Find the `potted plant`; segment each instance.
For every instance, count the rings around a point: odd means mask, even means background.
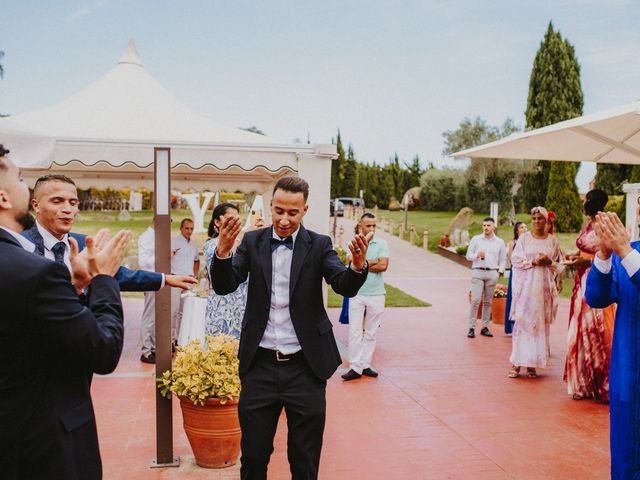
[[[236,463],[239,455],[241,434],[238,417],[237,404],[240,392],[238,349],[239,341],[230,335],[207,336],[203,346],[198,339],[178,348],[172,370],[166,371],[157,380],[159,390],[163,396],[168,397],[173,393],[179,398],[182,411],[184,428],[198,465],[207,468],[218,468],[231,466]]]
[[[505,319],[505,315],[507,294],[508,289],[506,285],[498,284],[494,290],[492,302],[491,307],[491,312],[492,322],[495,324],[504,324]]]

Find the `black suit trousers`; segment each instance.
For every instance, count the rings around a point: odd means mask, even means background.
[[[293,480],[308,480],[317,478],[326,416],[326,380],[322,380],[315,375],[302,355],[285,362],[278,362],[275,358],[266,355],[259,349],[250,368],[242,377],[242,387],[239,403],[239,416],[242,433],[241,479],[246,480],[262,480],[267,478],[267,468],[273,449],[273,440],[283,407],[286,413],[288,429],[288,459]]]

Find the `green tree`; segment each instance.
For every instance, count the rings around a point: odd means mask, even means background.
[[[555,226],[559,232],[571,232],[579,230],[582,224],[582,205],[575,182],[576,170],[576,165],[572,162],[552,162],[549,175],[549,188],[546,202],[549,210],[556,212]]]
[[[580,79],[580,66],[575,55],[575,50],[572,44],[561,36],[560,32],[555,30],[551,21],[535,57],[530,79],[527,106],[525,113],[527,129],[535,129],[582,115],[583,107],[583,95]],[[565,205],[573,205],[578,195],[574,188],[568,188],[563,192],[549,192],[549,177],[552,163],[540,160],[533,170],[523,179],[522,192],[524,202],[527,207],[544,204],[551,209],[563,208],[558,201]],[[557,177],[564,177],[569,172],[577,173],[577,166],[571,169],[558,167]],[[579,210],[570,214],[577,219],[582,214]],[[576,223],[575,219],[567,223],[572,225]],[[562,183],[554,183],[555,189]],[[560,169],[565,173],[560,175]]]
[[[406,168],[405,181],[405,191],[413,187],[420,185],[420,177],[424,171],[420,164],[420,159],[418,155],[415,155],[410,165],[404,162]]]
[[[595,187],[603,190],[610,195],[618,195],[622,194],[622,184],[629,180],[633,170],[637,166],[618,164],[611,164],[597,163],[596,166]]]
[[[500,211],[502,220],[506,219],[513,212],[513,187],[517,177],[521,170],[521,162],[517,160],[491,159],[473,158],[464,173],[464,186],[463,203],[477,211],[489,212],[489,204],[494,201],[499,202],[501,206]],[[519,130],[511,118],[507,118],[501,127],[488,125],[482,118],[476,117],[473,121],[468,118],[463,119],[457,129],[444,132],[445,146],[443,154],[447,155],[451,153],[500,139]]]
[[[343,183],[342,183],[341,196],[345,196],[352,197],[357,196],[357,178],[358,174],[357,169],[357,163],[352,145],[349,144],[347,153],[347,157],[345,162]]]
[[[337,136],[335,142],[337,149],[337,157],[332,160],[331,171],[331,199],[342,195],[344,172],[346,161],[346,157],[341,138],[340,130],[338,128]]]

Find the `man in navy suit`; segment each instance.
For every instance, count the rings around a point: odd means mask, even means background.
[[[74,285],[70,280],[69,270],[60,264],[32,253],[35,245],[19,234],[28,215],[29,189],[21,179],[17,167],[5,156],[7,152],[0,144],[0,270],[4,278],[0,285],[0,401],[0,476],[7,480],[30,479],[100,479],[102,474],[95,419],[90,393],[90,378],[93,373],[107,374],[114,370],[121,354],[123,341],[123,316],[118,284],[113,277],[124,255],[130,232],[122,231],[98,251],[98,240],[88,239],[87,259],[79,257],[75,243],[71,241]],[[88,308],[81,304],[76,291],[87,288]]]
[[[297,480],[317,478],[325,423],[326,402],[325,393],[327,380],[342,362],[323,301],[323,280],[327,281],[338,294],[354,297],[367,278],[366,253],[371,236],[356,235],[349,245],[353,261],[348,269],[341,263],[329,237],[305,229],[301,224],[308,207],[307,202],[309,187],[306,181],[297,177],[283,177],[276,183],[271,204],[272,226],[247,233],[235,253],[230,255],[242,225],[238,217],[225,217],[220,230],[218,246],[210,267],[213,288],[220,296],[232,292],[250,276],[247,303],[242,326],[239,353],[242,388],[238,407],[242,436],[241,479],[266,479],[269,460],[273,449],[273,440],[282,409],[286,412],[288,427],[288,456],[292,478]]]
[[[36,182],[33,193],[32,206],[35,213],[36,220],[32,226],[23,232],[24,236],[36,245],[36,253],[65,264],[70,268],[70,251],[69,238],[75,238],[81,252],[84,248],[86,235],[71,232],[79,204],[76,186],[72,179],[64,175],[50,174],[40,177]],[[165,275],[160,273],[142,270],[131,270],[121,266],[115,277],[119,283],[121,291],[157,291],[165,285],[181,288],[186,290],[198,281],[193,277],[185,275]]]

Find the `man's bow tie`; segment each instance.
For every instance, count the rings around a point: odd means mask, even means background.
[[[272,237],[270,240],[271,252],[275,251],[279,246],[284,246],[292,251],[293,247],[293,238],[290,236],[282,240],[275,238]]]

